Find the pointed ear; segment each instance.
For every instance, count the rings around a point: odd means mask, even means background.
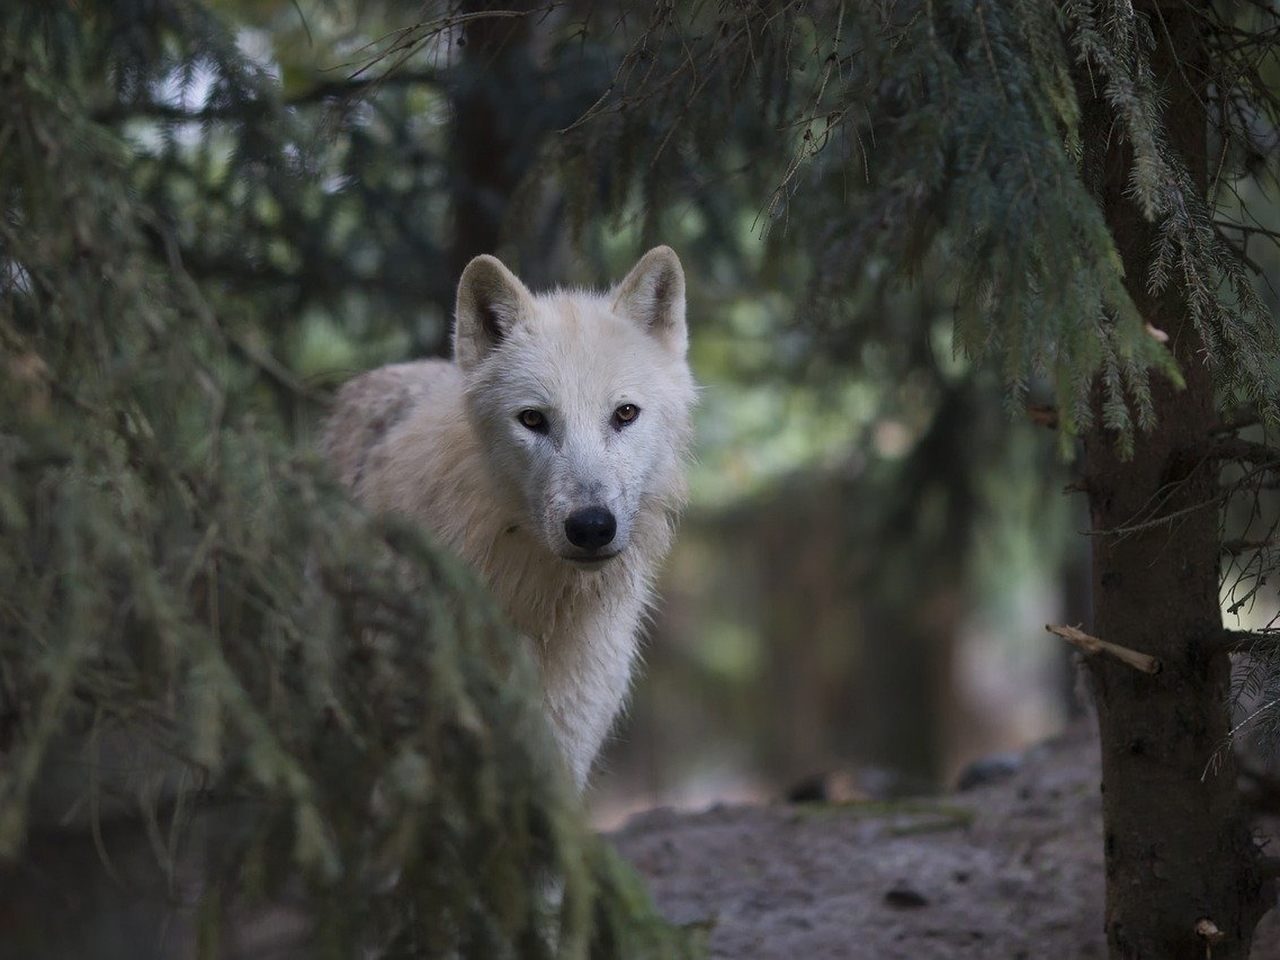
[[[629,319],[641,326],[675,354],[683,356],[687,349],[685,281],[681,264],[673,249],[661,245],[647,252],[612,292],[612,309],[615,314]]]
[[[470,260],[459,280],[455,312],[454,357],[460,368],[465,371],[473,367],[498,346],[520,320],[532,312],[533,296],[520,280],[496,258],[488,255],[482,255]]]

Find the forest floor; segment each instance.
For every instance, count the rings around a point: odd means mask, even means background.
[[[1097,745],[1090,730],[1082,729],[1028,751],[996,782],[951,795],[885,802],[814,803],[748,807],[720,807],[694,814],[661,809],[637,816],[610,836],[618,851],[646,878],[656,904],[670,921],[706,931],[711,957],[816,960],[823,958],[911,958],[917,960],[1104,957],[1102,832]],[[1272,910],[1257,930],[1253,960],[1280,960],[1280,910]]]

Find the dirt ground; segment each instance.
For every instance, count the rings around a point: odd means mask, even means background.
[[[655,902],[671,921],[704,929],[712,957],[817,960],[824,958],[910,958],[916,960],[1104,957],[1101,819],[1097,749],[1091,731],[1083,729],[1029,751],[996,782],[948,796],[884,803],[829,803],[717,808],[696,814],[657,810],[635,818],[610,836],[620,853],[647,878]],[[1280,960],[1280,911],[1272,910],[1257,931],[1253,960]]]

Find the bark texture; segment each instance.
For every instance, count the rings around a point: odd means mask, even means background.
[[[473,256],[497,253],[508,208],[527,157],[523,155],[520,107],[528,96],[533,71],[528,62],[531,36],[527,0],[505,3],[494,0],[466,0],[462,12],[471,18],[462,30],[463,64],[457,71],[451,95],[453,113],[450,167],[459,174],[451,185],[454,242],[450,260],[450,276],[456,279]]]
[[[1131,168],[1130,152],[1117,139],[1105,104],[1086,99],[1087,130],[1099,196],[1124,261],[1130,292],[1150,324],[1166,332],[1187,382],[1181,390],[1166,382],[1153,384],[1158,426],[1138,437],[1133,457],[1121,460],[1097,410],[1096,425],[1086,438],[1086,475],[1093,529],[1095,633],[1104,639],[1160,658],[1164,669],[1152,677],[1114,660],[1095,656],[1089,661],[1100,724],[1106,876],[1106,933],[1112,958],[1247,958],[1254,928],[1272,901],[1238,797],[1234,760],[1222,750],[1229,728],[1230,663],[1222,645],[1219,599],[1219,517],[1216,470],[1197,450],[1204,449],[1218,420],[1213,387],[1184,297],[1176,291],[1153,297],[1147,289],[1147,267],[1157,234],[1126,194]],[[1172,141],[1204,188],[1207,117],[1200,91],[1198,20],[1192,8],[1138,4],[1139,15],[1152,16],[1157,46],[1152,63],[1165,101]]]

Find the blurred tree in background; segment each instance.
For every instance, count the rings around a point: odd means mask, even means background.
[[[117,728],[175,757],[149,837],[165,838],[191,782],[215,798],[257,803],[222,874],[263,900],[287,886],[265,851],[290,850],[319,902],[353,904],[329,942],[500,944],[527,949],[533,897],[495,915],[515,876],[562,875],[561,944],[605,950],[629,929],[661,950],[662,932],[636,918],[547,779],[541,748],[505,726],[528,707],[527,690],[494,683],[512,654],[465,579],[411,536],[353,514],[300,453],[331,384],[382,361],[443,352],[457,271],[474,253],[496,252],[532,283],[599,283],[653,241],[676,245],[689,272],[695,367],[706,384],[694,505],[667,615],[691,696],[636,706],[686,733],[701,701],[717,699],[753,725],[759,764],[781,778],[842,756],[876,760],[936,779],[956,720],[948,703],[975,594],[1024,595],[1032,568],[1078,579],[1084,550],[1068,545],[1071,509],[1057,498],[1063,454],[1085,453],[1076,483],[1092,510],[1094,631],[1163,661],[1157,678],[1093,661],[1105,744],[1111,868],[1144,897],[1112,900],[1109,933],[1116,955],[1201,956],[1194,920],[1209,915],[1227,936],[1214,956],[1241,955],[1268,892],[1234,793],[1227,654],[1240,653],[1245,730],[1274,728],[1280,677],[1265,581],[1276,565],[1276,298],[1254,278],[1277,276],[1277,10],[1271,2],[933,4],[532,2],[140,2],[8,4],[4,16],[0,158],[4,386],[1,458],[6,851],[20,850],[32,795],[53,764],[55,732],[114,755]],[[496,808],[464,770],[478,749],[510,780]],[[1253,630],[1224,631],[1217,601],[1222,548],[1232,614],[1254,611]],[[426,907],[455,870],[462,880],[442,930]],[[695,591],[730,600],[731,615],[689,609]],[[1158,850],[1174,880],[1157,884],[1146,850]],[[575,879],[590,866],[605,877],[599,896]],[[406,562],[434,589],[405,593]],[[375,807],[374,834],[349,829]],[[387,646],[360,641],[376,625]]]

